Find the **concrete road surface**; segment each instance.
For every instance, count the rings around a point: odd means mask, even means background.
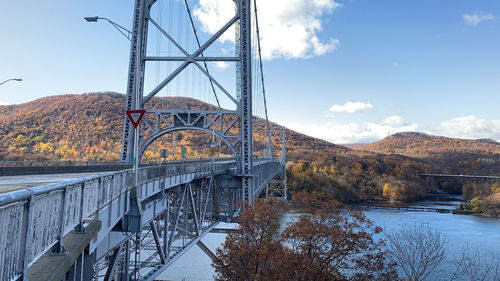
[[[75,173],[59,174],[37,175],[6,176],[0,177],[0,193],[8,192],[14,190],[46,185],[59,182],[67,181],[72,179],[85,177],[95,175],[100,173],[94,172],[90,173]]]

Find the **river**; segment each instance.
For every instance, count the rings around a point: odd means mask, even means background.
[[[440,232],[445,235],[447,242],[446,246],[448,254],[447,260],[440,269],[432,274],[427,280],[449,280],[450,271],[455,268],[453,261],[456,256],[460,254],[463,248],[468,246],[471,249],[477,249],[483,254],[491,253],[500,254],[500,219],[473,215],[462,215],[446,213],[397,211],[379,209],[375,210],[364,211],[365,215],[379,226],[383,227],[384,231],[396,231],[404,225],[427,224],[433,229]],[[459,198],[451,196],[439,196],[422,201],[406,204],[407,206],[453,209],[460,204]]]
[[[402,211],[379,209],[362,211],[377,225],[383,227],[385,231],[391,231],[398,230],[402,225],[427,224],[433,229],[444,234],[447,241],[446,247],[448,252],[448,260],[426,280],[434,281],[449,280],[450,270],[454,268],[453,261],[454,255],[458,255],[464,247],[468,246],[473,249],[477,248],[480,252],[485,253],[492,252],[500,255],[500,219],[470,215],[460,215],[447,213]],[[172,266],[163,273],[160,280],[204,280],[212,280],[214,272],[210,265],[210,260],[198,247],[194,247]],[[399,206],[422,207],[454,209],[460,202],[460,197],[454,196],[434,196],[422,201],[412,203],[400,204]],[[224,241],[224,234],[212,234],[202,240],[213,250]],[[300,214],[292,211],[283,215],[283,223],[289,222]],[[386,203],[390,205],[398,205],[394,203]]]

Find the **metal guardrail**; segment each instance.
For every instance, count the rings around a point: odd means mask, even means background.
[[[120,165],[124,164],[117,161],[0,161],[0,167],[45,167],[50,166],[48,167],[59,166],[80,166],[113,165]]]
[[[43,254],[61,241],[62,237],[73,229],[81,229],[86,219],[91,217],[100,208],[109,204],[116,198],[129,191],[133,186],[133,175],[131,169],[121,171],[104,173],[97,175],[49,185],[7,192],[0,195],[0,259],[0,280],[14,280],[27,273],[27,268]],[[139,168],[139,184],[146,183],[152,179],[185,174],[206,174],[210,172],[219,173],[235,168],[235,160],[208,160],[179,162],[162,165]]]
[[[119,161],[10,161],[2,160],[0,163],[0,167],[37,167],[72,166],[109,166],[113,165],[120,166],[131,166],[131,164],[124,163]],[[201,159],[190,159],[185,161],[181,160],[152,161],[150,162],[142,162],[140,166],[147,166],[158,165],[167,163],[172,164],[194,161],[211,161],[210,157]],[[230,160],[235,158],[218,158],[217,161],[222,160]]]

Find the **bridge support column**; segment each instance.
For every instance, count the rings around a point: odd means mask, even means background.
[[[143,0],[135,0],[134,17],[130,54],[130,62],[129,66],[127,90],[126,106],[126,110],[134,109],[135,105],[142,100],[143,90],[145,66],[144,58],[146,54],[146,50],[148,26],[148,21],[147,16],[152,5],[156,0],[147,1]],[[129,163],[132,159],[133,155],[133,148],[132,148],[135,138],[138,138],[135,133],[127,116],[124,113],[124,125],[122,137],[122,150],[121,161]]]
[[[96,264],[96,256],[95,252],[89,255],[83,251],[66,275],[66,281],[82,281],[91,280],[94,278],[94,274],[97,274],[94,269],[94,265]]]
[[[80,269],[81,269],[81,279],[77,279],[76,281],[81,281],[92,280],[94,276],[94,274],[97,274],[98,270],[98,268],[96,262],[96,252],[92,254],[83,253],[80,258],[82,261]],[[96,269],[94,272],[94,265],[96,265]]]
[[[241,77],[241,99],[239,107],[241,119],[241,142],[242,192],[243,200],[247,200],[249,204],[253,204],[254,199],[253,170],[253,154],[252,109],[252,92],[251,61],[252,57],[251,50],[251,0],[239,0],[239,4],[238,8],[240,20],[240,61],[241,69],[240,73]]]
[[[127,281],[129,280],[130,264],[130,243],[128,239],[125,243],[124,247],[123,258],[123,262],[121,268],[121,272],[119,277],[118,280],[123,281]]]
[[[139,198],[137,198],[137,194],[131,194],[130,199],[129,213],[125,216],[124,221],[125,225],[124,229],[125,229],[129,232],[138,232],[141,230],[142,214],[143,212],[141,203]]]

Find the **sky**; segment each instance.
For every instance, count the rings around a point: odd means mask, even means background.
[[[267,100],[270,119],[291,129],[336,143],[361,143],[372,142],[401,131],[415,131],[460,138],[489,138],[500,141],[500,3],[496,0],[283,0],[277,1],[257,0]],[[134,0],[42,1],[22,0],[3,2],[0,11],[0,82],[10,78],[23,78],[22,82],[12,81],[0,86],[0,104],[19,104],[50,95],[111,91],[124,93],[126,89],[130,42],[105,22],[86,23],[83,16],[105,16],[131,30]],[[191,0],[193,15],[202,40],[207,38],[235,11],[230,0]],[[234,38],[232,31],[223,36],[213,52],[226,53]],[[213,70],[223,80],[229,81],[235,69],[219,63]],[[162,0],[162,10],[181,2],[177,0]],[[166,50],[166,44],[158,50]]]

